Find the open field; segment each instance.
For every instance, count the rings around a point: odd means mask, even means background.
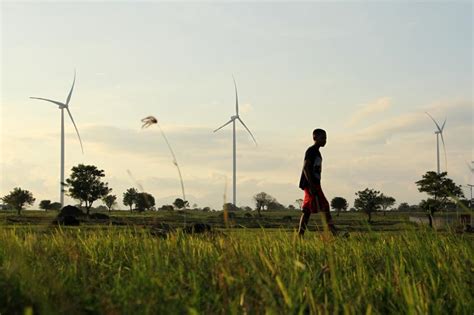
[[[90,220],[88,225],[105,225],[142,227],[151,226],[161,223],[166,223],[178,228],[184,226],[184,223],[206,223],[218,228],[226,228],[222,211],[210,212],[188,210],[186,211],[152,211],[140,212],[120,211],[102,212],[110,216],[110,220],[104,221]],[[373,214],[373,222],[369,227],[366,214],[355,212],[344,212],[337,216],[333,212],[333,217],[337,225],[346,231],[397,231],[412,228],[416,225],[409,221],[409,215],[426,219],[426,212],[387,212],[385,216],[381,213]],[[301,212],[297,210],[288,210],[286,211],[262,211],[262,218],[258,217],[256,211],[241,211],[233,212],[227,223],[230,228],[282,228],[292,230],[297,228]],[[0,211],[0,226],[28,225],[38,227],[46,227],[53,222],[58,212],[54,211],[23,211],[21,216],[17,216],[13,211]],[[309,225],[309,230],[317,230],[321,222],[318,215],[313,215]],[[456,216],[456,213],[437,213],[435,217]]]
[[[464,234],[449,230],[437,232],[409,223],[405,215],[397,213],[375,216],[375,224],[368,226],[359,213],[345,213],[335,219],[341,228],[352,232],[349,238],[328,236],[323,233],[316,219],[312,219],[309,233],[301,241],[294,232],[299,212],[264,213],[263,219],[245,218],[240,212],[230,223],[235,228],[225,229],[221,213],[187,213],[187,222],[208,222],[216,226],[216,232],[209,235],[184,235],[178,231],[165,239],[150,235],[150,227],[158,222],[179,225],[183,218],[178,212],[134,214],[114,211],[109,222],[90,222],[77,227],[58,228],[50,224],[56,213],[26,212],[21,218],[5,212],[0,213],[0,314],[13,314],[31,310],[40,314],[161,314],[165,313],[214,314],[243,313],[300,314],[309,313],[382,314],[472,314],[474,310],[474,240],[473,234]]]

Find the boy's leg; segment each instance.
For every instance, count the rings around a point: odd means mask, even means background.
[[[310,211],[307,209],[303,209],[303,211],[300,219],[299,228],[298,232],[300,236],[303,236],[306,230],[310,217]]]
[[[328,229],[331,233],[336,234],[337,231],[334,225],[332,217],[330,211],[330,206],[321,188],[322,187],[319,187],[318,192],[318,196],[317,200],[319,205],[319,209],[318,209],[322,214],[323,218],[323,223],[327,225]]]
[[[313,212],[314,201],[314,197],[310,192],[308,188],[307,187],[304,191],[304,197],[302,207],[302,214],[300,220],[299,228],[298,232],[300,236],[303,236],[307,228],[309,221],[312,210]]]

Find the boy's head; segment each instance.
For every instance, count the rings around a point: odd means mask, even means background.
[[[313,139],[315,142],[315,144],[321,147],[324,147],[326,143],[327,139],[327,136],[325,130],[321,129],[315,129],[313,132]]]

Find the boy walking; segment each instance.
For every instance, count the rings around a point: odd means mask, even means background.
[[[327,224],[329,230],[334,234],[336,234],[336,230],[331,217],[329,204],[322,190],[321,185],[322,158],[319,148],[325,146],[327,139],[326,132],[322,129],[315,129],[313,132],[314,145],[308,148],[305,154],[303,170],[301,176],[299,186],[304,192],[304,199],[302,207],[302,214],[299,227],[299,235],[303,236],[310,218],[311,213],[316,213],[320,212],[324,215],[322,223]]]

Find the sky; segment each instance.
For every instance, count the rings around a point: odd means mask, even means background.
[[[95,165],[106,173],[105,179],[121,203],[123,193],[127,188],[140,186],[155,197],[158,205],[168,204],[181,195],[178,173],[158,128],[141,129],[141,119],[149,114],[157,117],[175,152],[182,171],[187,198],[191,204],[221,209],[223,202],[232,200],[232,130],[230,125],[217,133],[212,132],[234,115],[235,97],[232,75],[237,82],[241,117],[259,142],[257,147],[241,125],[237,130],[237,205],[254,207],[253,196],[264,190],[286,206],[303,196],[298,186],[305,151],[312,143],[312,130],[320,127],[327,131],[328,143],[321,151],[323,158],[322,185],[328,200],[340,195],[348,200],[351,208],[357,191],[369,188],[378,190],[400,202],[415,204],[427,196],[418,192],[415,182],[427,171],[436,170],[436,148],[435,125],[424,112],[429,112],[440,124],[447,118],[444,134],[447,162],[441,147],[441,168],[470,196],[466,185],[474,182],[468,163],[473,160],[473,2],[348,2],[148,2],[17,2],[1,1],[1,20],[0,195],[4,196],[15,187],[31,190],[36,200],[35,209],[41,199],[59,201],[60,129],[60,112],[54,104],[28,99],[33,95],[65,102],[76,70],[77,77],[70,107],[84,144],[83,155],[71,121],[66,120],[66,178],[72,167],[80,163]],[[66,203],[75,204],[74,200],[66,196]]]

